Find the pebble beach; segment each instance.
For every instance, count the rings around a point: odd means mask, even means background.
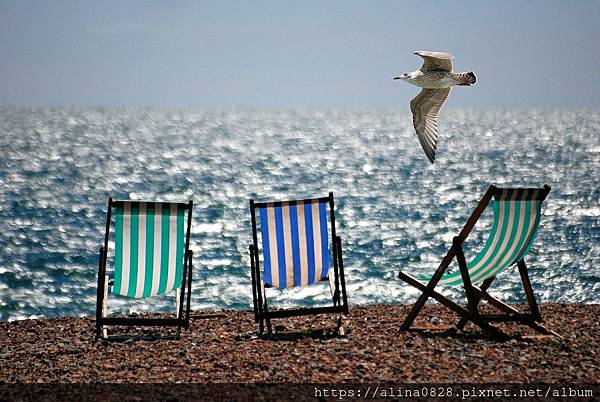
[[[0,383],[332,383],[396,382],[401,383],[600,383],[598,351],[600,347],[600,305],[584,305],[542,304],[541,309],[546,327],[560,334],[562,338],[538,335],[527,327],[513,323],[500,325],[513,339],[499,342],[469,323],[464,331],[455,331],[448,328],[456,318],[440,305],[432,304],[425,307],[415,324],[422,330],[400,332],[399,327],[410,305],[375,305],[352,308],[344,323],[347,335],[340,337],[335,331],[335,318],[330,315],[273,320],[277,332],[272,340],[260,338],[251,311],[193,311],[189,329],[183,330],[178,340],[174,330],[162,328],[125,328],[112,330],[109,341],[96,340],[94,318],[60,318],[0,322]]]

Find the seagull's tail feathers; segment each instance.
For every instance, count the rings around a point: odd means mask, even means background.
[[[457,85],[462,86],[469,86],[476,83],[476,78],[475,74],[471,71],[464,73],[460,73],[456,75],[457,83]]]

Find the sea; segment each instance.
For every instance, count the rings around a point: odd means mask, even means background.
[[[408,109],[370,110],[261,109],[213,109],[209,110],[57,107],[0,107],[0,320],[69,316],[95,316],[99,248],[104,238],[108,198],[194,202],[191,232],[193,257],[192,309],[252,309],[252,293],[248,247],[252,238],[248,200],[269,201],[326,196],[334,192],[338,233],[342,242],[349,306],[383,303],[413,303],[419,293],[396,277],[400,270],[413,274],[433,272],[489,185],[534,187],[547,184],[553,188],[543,206],[540,233],[526,260],[536,297],[542,303],[600,303],[600,110],[444,110],[439,117],[439,141],[435,164],[431,165],[419,145]],[[326,283],[304,289],[268,290],[273,307],[326,305],[331,300]],[[139,301],[110,296],[108,312],[121,314],[139,311],[173,311],[174,296],[166,295]],[[517,270],[513,267],[499,275],[490,292],[510,304],[526,301]],[[465,244],[467,261],[483,246],[493,213],[488,207]],[[441,288],[441,292],[458,301],[465,300],[460,288]]]

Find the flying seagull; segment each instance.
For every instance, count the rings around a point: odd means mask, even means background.
[[[450,53],[427,51],[418,51],[414,53],[424,59],[423,65],[419,70],[408,72],[393,78],[399,79],[422,88],[421,92],[411,101],[410,106],[413,117],[413,124],[420,143],[430,162],[434,162],[437,143],[437,117],[440,110],[450,93],[452,85],[467,86],[476,83],[476,76],[472,71],[461,73],[453,73],[453,57]]]

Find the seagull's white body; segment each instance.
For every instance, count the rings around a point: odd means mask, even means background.
[[[410,102],[413,119],[413,124],[422,147],[431,163],[435,161],[435,152],[437,145],[437,117],[441,108],[448,97],[453,85],[468,86],[477,82],[474,72],[458,73],[453,73],[452,54],[441,52],[419,51],[414,53],[425,59],[421,69],[411,72],[405,73],[393,79],[399,79],[424,89]]]
[[[452,76],[453,73],[449,73],[444,71],[438,71],[425,73],[419,70],[407,73],[407,77],[403,81],[422,88],[433,89],[443,89],[451,87],[452,85],[456,85],[456,80]]]

